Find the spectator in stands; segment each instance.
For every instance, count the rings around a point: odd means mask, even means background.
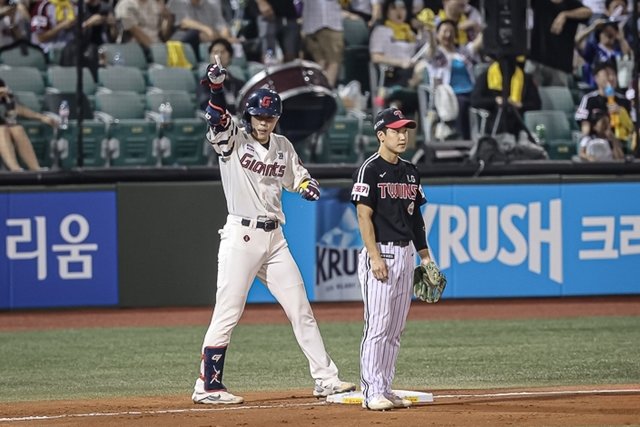
[[[28,10],[17,0],[0,0],[0,47],[6,46],[20,40],[28,40],[30,22],[30,18]]]
[[[401,87],[416,88],[420,76],[414,75],[414,67],[417,61],[413,56],[417,51],[419,46],[416,35],[406,21],[407,11],[405,3],[401,0],[385,0],[382,6],[383,24],[376,25],[373,29],[370,38],[369,49],[372,63],[382,66],[380,72],[384,72],[383,88]],[[415,90],[404,91],[395,90],[380,96],[385,98],[386,105],[393,103],[397,108],[401,107],[405,114],[410,115],[417,110],[417,96]]]
[[[258,35],[262,42],[263,63],[265,59],[266,54],[275,55],[278,43],[283,53],[283,62],[289,62],[299,57],[301,43],[300,40],[300,26],[298,22],[299,14],[294,0],[256,0],[259,12],[259,15],[257,19]],[[274,58],[269,58],[265,60],[270,62]]]
[[[432,10],[428,8],[423,9],[418,15],[418,20],[429,29],[437,27],[441,21],[448,20],[454,22],[456,26],[455,40],[455,44],[459,46],[465,46],[468,42],[472,41],[482,32],[483,24],[482,18],[478,10],[469,5],[468,0],[442,0],[442,9],[436,13]]]
[[[200,42],[211,42],[219,37],[230,38],[231,34],[228,25],[223,16],[220,0],[169,0],[167,7],[170,12],[174,17],[173,19],[176,30],[171,37],[172,40],[177,40],[191,45],[198,56],[199,57],[199,46]],[[206,61],[206,58],[199,58],[202,61]]]
[[[580,54],[585,62],[582,71],[582,75],[583,81],[591,87],[596,86],[593,74],[593,64],[610,60],[615,61],[620,59],[625,55],[631,55],[631,49],[624,36],[624,32],[619,27],[620,23],[611,20],[601,19],[595,21],[584,30],[578,33],[575,40]],[[589,38],[590,33],[595,33],[595,38]]]
[[[537,110],[541,109],[541,99],[536,85],[531,74],[524,72],[525,57],[521,56],[516,59],[515,68],[509,87],[508,106],[504,110],[495,133],[511,133],[516,139],[520,139],[520,132],[525,130],[522,118],[525,111]],[[504,105],[503,94],[503,88],[504,82],[502,70],[498,61],[494,61],[489,67],[478,76],[471,97],[471,106],[489,111],[490,115],[486,124],[485,133],[491,133],[499,110]]]
[[[458,102],[458,115],[455,125],[458,135],[465,139],[470,139],[469,116],[470,98],[475,82],[473,67],[478,58],[478,52],[482,44],[482,34],[472,41],[461,47],[457,46],[455,39],[457,32],[455,23],[450,20],[443,20],[437,25],[435,34],[430,34],[430,38],[438,43],[431,43],[427,53],[428,59],[428,68],[432,86],[437,89],[438,85],[446,85],[450,87]]]
[[[55,48],[62,48],[73,41],[75,36],[74,27],[76,20],[76,12],[75,7],[70,0],[42,0],[36,3],[32,11],[31,26],[31,39],[33,44],[40,46],[45,53]]]
[[[532,5],[534,17],[534,24],[531,36],[531,48],[529,61],[527,65],[527,71],[533,73],[537,86],[568,86],[569,77],[573,72],[573,55],[575,44],[575,37],[578,24],[589,19],[592,13],[590,8],[586,7],[578,0],[532,0]]]
[[[11,91],[6,85],[4,81],[0,79],[0,157],[7,168],[11,171],[21,171],[22,169],[18,162],[16,155],[16,150],[21,159],[28,169],[36,171],[41,169],[32,145],[26,132],[23,126],[17,124],[16,120],[17,116],[22,116],[30,119],[39,120],[51,126],[56,126],[56,121],[51,117],[35,112],[24,106],[20,105],[18,101]]]
[[[311,58],[323,68],[331,87],[335,87],[342,62],[344,47],[344,31],[342,21],[342,8],[337,0],[326,0],[322,1],[308,1],[304,3],[302,22],[302,30],[304,46]]]
[[[606,110],[594,109],[590,112],[588,120],[590,123],[590,133],[580,139],[578,156],[585,161],[602,161],[619,160],[624,159],[624,151],[621,143],[615,136],[611,128],[610,117]]]
[[[96,82],[100,59],[99,61],[98,47],[104,43],[110,43],[115,41],[118,35],[118,30],[114,13],[112,8],[109,3],[101,0],[87,0],[86,3],[85,15],[86,19],[83,23],[83,35],[78,41],[75,37],[73,43],[68,43],[62,50],[60,54],[60,65],[65,66],[75,66],[77,62],[78,51],[82,52],[82,56],[83,66],[89,68]]]
[[[611,124],[618,139],[626,140],[629,136],[632,126],[630,117],[631,105],[630,101],[622,94],[616,91],[617,85],[617,70],[615,62],[611,61],[606,61],[595,64],[593,71],[597,89],[584,95],[579,105],[575,114],[575,119],[580,127],[583,136],[587,136],[591,134],[592,130],[592,125],[588,118],[594,110],[608,111],[610,115],[615,118]],[[615,91],[608,96],[607,91],[609,87]]]
[[[85,15],[86,19],[83,23],[84,34],[89,43],[98,46],[104,43],[114,43],[118,36],[118,30],[114,11],[109,2],[101,0],[85,0]]]
[[[216,63],[215,55],[219,55],[221,66],[227,70],[227,74],[223,84],[225,99],[227,104],[227,108],[232,114],[236,114],[236,106],[238,99],[238,94],[240,90],[245,84],[244,80],[233,75],[229,66],[231,63],[233,55],[233,49],[231,43],[227,40],[223,38],[213,40],[209,47],[209,56],[208,60],[211,65]],[[206,110],[210,96],[210,92],[209,88],[202,85],[198,85],[197,92],[198,103],[202,110]]]
[[[162,0],[119,0],[115,8],[115,13],[116,19],[120,21],[125,34],[122,41],[126,42],[132,39],[139,43],[148,52],[152,43],[157,43],[168,38],[172,29],[172,25],[161,25],[161,19],[164,22],[172,21],[170,13],[167,10]]]

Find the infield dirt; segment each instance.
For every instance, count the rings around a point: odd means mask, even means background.
[[[61,401],[0,403],[0,425],[35,426],[260,426],[290,425],[295,426],[404,426],[640,426],[640,384],[611,384],[588,387],[583,386],[521,390],[423,390],[434,393],[435,403],[381,413],[363,410],[360,406],[327,404],[309,396],[309,390],[244,393],[245,404],[228,407],[193,405],[188,395]],[[623,297],[460,301],[444,300],[434,306],[414,302],[409,315],[409,320],[442,319],[495,319],[550,318],[581,316],[640,316],[640,296]],[[207,325],[211,315],[211,308],[151,308],[147,309],[110,309],[10,312],[0,313],[0,330],[25,330],[76,327],[109,327]],[[314,312],[319,322],[362,320],[362,304],[358,303],[314,304]],[[241,324],[288,322],[282,310],[276,305],[247,305]]]

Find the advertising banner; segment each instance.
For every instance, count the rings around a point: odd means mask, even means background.
[[[92,191],[64,192],[50,192],[0,193],[0,308],[21,308],[118,305],[118,292],[116,197],[114,191]]]
[[[437,186],[425,187],[430,202],[423,212],[430,243],[437,262],[450,279],[445,293],[450,297],[507,297],[621,294],[640,293],[639,266],[640,256],[640,199],[633,195],[640,195],[640,185],[636,183],[603,184],[533,184]]]
[[[562,296],[577,295],[636,294],[640,292],[640,183],[514,184],[483,185],[436,185],[423,187],[429,203],[422,208],[431,254],[448,278],[448,285],[443,297],[456,298]],[[313,297],[316,301],[361,300],[357,278],[357,253],[361,245],[354,209],[344,189],[325,189],[322,198],[317,204],[316,275]]]

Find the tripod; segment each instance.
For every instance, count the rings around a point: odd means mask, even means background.
[[[516,69],[516,57],[514,56],[504,55],[506,56],[500,56],[497,60],[499,64],[502,75],[502,102],[498,109],[492,129],[491,136],[495,138],[502,121],[508,113],[514,118],[515,118],[520,126],[521,130],[524,130],[530,142],[536,144],[537,142],[524,122],[523,118],[515,107],[509,103],[509,99],[511,86],[511,81]]]
[[[498,58],[498,63],[500,66],[500,71],[502,74],[502,103],[498,108],[495,121],[493,123],[493,127],[491,130],[491,136],[495,137],[502,122],[508,113],[520,123],[520,129],[525,131],[530,142],[537,145],[537,142],[522,118],[518,109],[509,103],[509,98],[511,91],[511,79],[512,79],[516,69],[516,58],[512,56],[503,56]]]

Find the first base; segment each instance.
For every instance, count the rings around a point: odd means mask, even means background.
[[[360,405],[363,403],[363,395],[362,391],[352,391],[354,392],[341,393],[328,396],[326,400],[328,403],[332,403]],[[424,392],[400,390],[393,390],[393,393],[402,398],[409,400],[413,403],[431,403],[434,401],[433,394]]]

